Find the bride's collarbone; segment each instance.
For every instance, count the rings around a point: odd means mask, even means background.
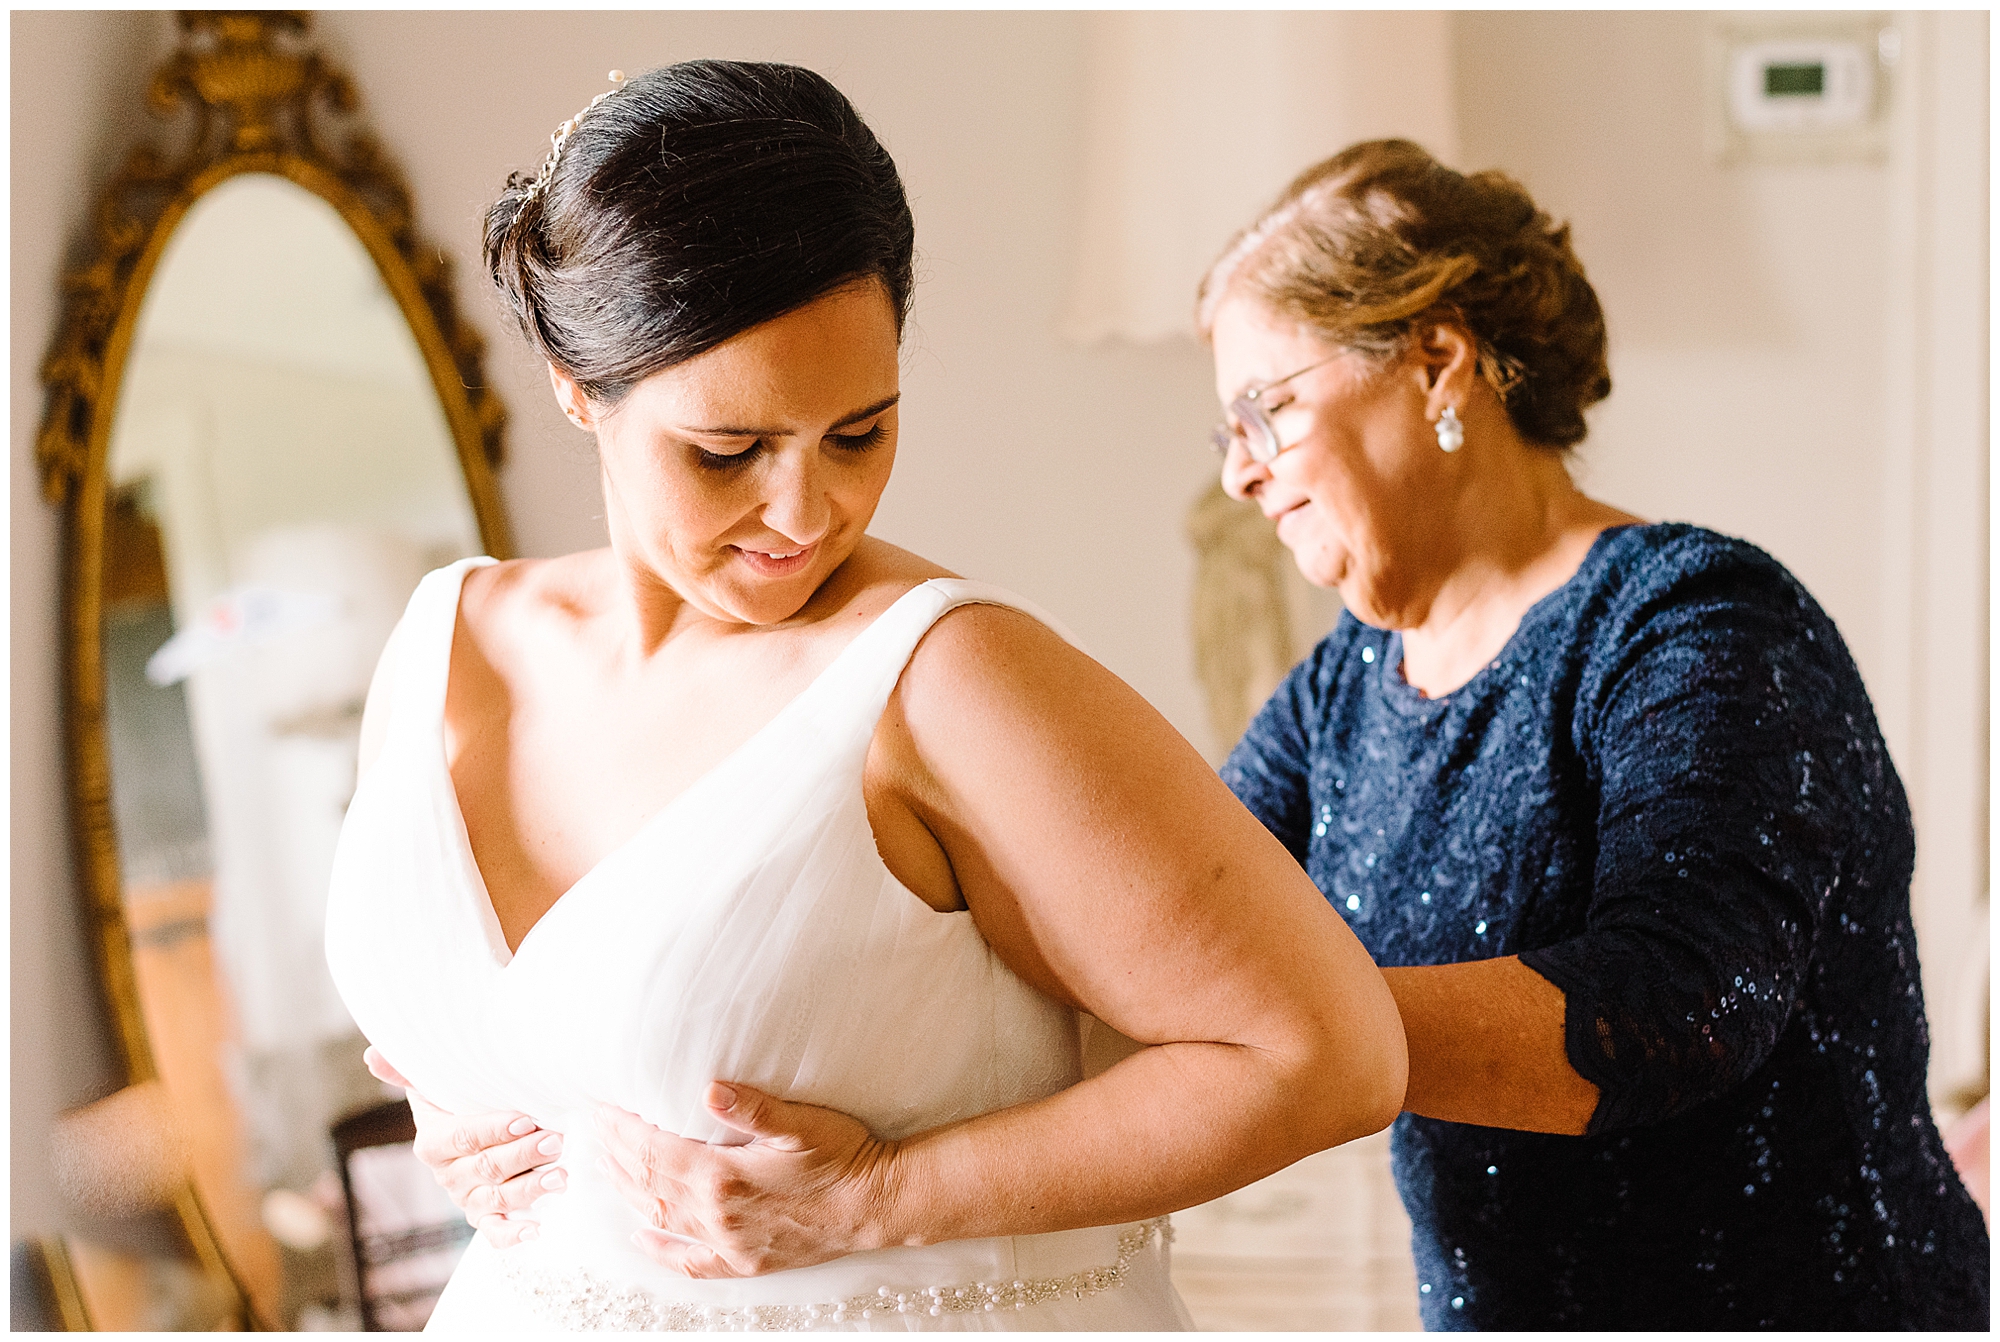
[[[869,619],[835,619],[813,629],[714,639],[634,672],[587,661],[548,645],[511,676],[489,665],[486,676],[454,676],[446,733],[451,771],[477,862],[511,944],[514,923],[531,925],[566,892],[746,746],[813,684]],[[898,763],[908,751],[881,749],[880,735],[896,735],[893,710],[870,753],[863,794],[878,853],[892,876],[928,906],[944,913],[965,908],[946,852],[910,803]]]

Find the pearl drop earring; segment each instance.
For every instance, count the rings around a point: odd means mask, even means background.
[[[1454,407],[1446,406],[1436,424],[1435,428],[1438,445],[1445,453],[1453,453],[1460,449],[1464,442],[1464,428]]]

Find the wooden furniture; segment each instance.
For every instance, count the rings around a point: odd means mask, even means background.
[[[346,1199],[349,1247],[363,1331],[413,1331],[422,1328],[456,1261],[456,1254],[475,1233],[463,1218],[454,1214],[436,1220],[412,1215],[409,1204],[401,1199],[371,1199],[371,1188],[386,1172],[378,1159],[372,1182],[356,1164],[370,1156],[406,1156],[413,1178],[427,1182],[431,1177],[409,1150],[417,1133],[407,1102],[391,1101],[349,1116],[333,1126],[332,1135]],[[439,1212],[449,1210],[448,1203],[434,1203]]]

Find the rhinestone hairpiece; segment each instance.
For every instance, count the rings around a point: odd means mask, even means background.
[[[562,123],[551,136],[551,151],[527,191],[524,200],[532,201],[544,191],[552,178],[565,143],[586,115],[626,82],[626,76],[622,71],[614,69],[608,73],[608,78],[616,87],[597,94],[582,111]]]

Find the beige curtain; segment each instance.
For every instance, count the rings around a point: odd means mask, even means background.
[[[1084,343],[1115,337],[1143,343],[1191,335],[1194,286],[1228,239],[1302,169],[1358,140],[1398,135],[1414,139],[1448,162],[1457,152],[1449,15],[1435,12],[1256,13],[1112,12],[1092,16],[1084,206],[1065,334]]]

